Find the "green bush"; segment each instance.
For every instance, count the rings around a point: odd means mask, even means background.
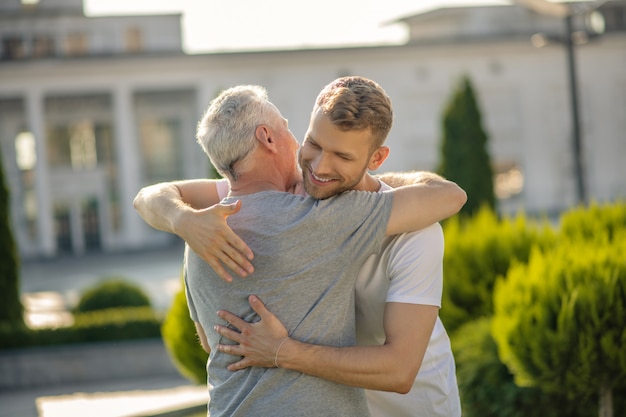
[[[568,240],[593,241],[601,243],[608,241],[614,241],[616,234],[620,233],[626,229],[626,201],[619,201],[614,203],[607,203],[603,204],[593,203],[588,207],[579,207],[568,211],[561,216],[559,230],[560,237]]]
[[[162,327],[163,341],[175,365],[181,374],[194,383],[199,384],[207,384],[207,375],[206,368],[208,355],[201,346],[197,336],[195,326],[190,317],[184,289],[181,289],[175,296],[171,306],[167,313]]]
[[[508,369],[499,359],[496,344],[490,332],[491,319],[486,317],[464,324],[451,335],[452,344],[457,370],[457,379],[461,396],[462,408],[464,417],[521,417],[539,415],[543,417],[555,417],[559,416],[578,417],[586,416],[580,404],[574,404],[562,396],[549,395],[536,388],[520,387],[515,384],[513,376]]]
[[[564,241],[552,250],[534,251],[527,265],[521,264],[512,267],[504,280],[499,281],[494,292],[495,312],[493,323],[493,334],[498,346],[500,357],[513,373],[518,384],[538,387],[545,391],[566,395],[571,399],[600,399],[600,410],[612,407],[612,395],[626,386],[626,258],[626,230],[615,234],[616,239],[602,242]]]
[[[576,292],[576,297],[585,299],[588,306],[593,304],[587,297],[589,291],[582,291],[573,286],[556,291],[562,296],[561,301],[553,300],[547,308],[535,295],[542,292],[524,285],[533,269],[526,266],[533,251],[545,253],[544,265],[567,263],[569,269],[597,251],[611,248],[610,263],[626,259],[626,250],[621,242],[626,242],[626,203],[620,202],[576,208],[562,214],[558,228],[549,226],[548,222],[529,222],[522,216],[512,219],[499,219],[494,212],[484,208],[471,218],[460,219],[456,216],[443,224],[446,241],[444,264],[444,290],[441,316],[450,334],[457,364],[459,384],[465,416],[492,415],[514,415],[514,409],[526,410],[520,415],[537,415],[537,410],[548,416],[584,417],[597,415],[600,387],[593,393],[572,397],[573,393],[551,392],[538,384],[533,387],[516,387],[512,373],[517,377],[517,370],[504,365],[497,355],[496,342],[484,332],[494,311],[494,288],[501,279],[504,283],[516,268],[523,268],[518,274],[519,286],[504,291],[512,297],[526,300],[518,306],[519,314],[527,320],[543,321],[533,315],[536,309],[557,308]],[[626,333],[618,334],[624,326],[616,321],[625,317],[626,312],[614,310],[613,322],[603,332],[596,329],[596,339],[613,353],[605,359],[615,370],[626,363],[625,351],[615,349],[619,338],[622,347],[626,344]],[[563,359],[562,368],[570,368],[568,361],[572,359],[572,350],[585,347],[589,361],[598,356],[602,349],[591,348],[592,343],[581,336],[577,339],[560,340],[555,350],[545,344],[535,349],[553,360]],[[537,329],[531,331],[518,324],[510,325],[510,334],[516,337],[514,345],[521,345],[525,342],[539,344],[553,332]],[[615,410],[623,412],[626,408],[624,373],[618,372],[613,379],[613,399]],[[623,286],[615,284],[605,291],[604,303],[616,307],[614,299],[624,293]],[[557,371],[551,363],[543,365],[541,374],[547,379],[551,379]],[[603,272],[606,268],[596,264],[585,274],[592,277]],[[596,324],[608,318],[606,314],[589,313],[588,322],[592,317]],[[552,254],[558,249],[569,252],[569,258],[564,262]],[[577,369],[578,384],[585,385],[591,381]],[[586,328],[584,313],[576,319],[581,321],[579,332]],[[546,275],[536,281],[553,281],[552,275]],[[563,315],[553,316],[545,321],[563,320]],[[503,330],[496,326],[493,335],[499,335]],[[593,372],[599,373],[600,365],[593,365]],[[598,285],[602,278],[590,281]],[[566,275],[580,275],[570,270]],[[585,346],[570,347],[571,343]],[[496,404],[495,409],[486,404]]]
[[[444,290],[440,316],[448,331],[452,331],[464,323],[482,317],[490,317],[493,312],[492,291],[497,278],[504,275],[513,261],[525,262],[533,246],[544,247],[554,245],[554,232],[546,222],[529,222],[522,213],[514,218],[500,219],[493,210],[483,206],[473,217],[461,219],[457,216],[450,219],[443,225],[445,237],[444,276]]]
[[[22,324],[4,321],[0,323],[0,349],[20,348],[40,346],[47,346],[67,344],[138,339],[147,338],[157,338],[161,336],[161,319],[155,313],[151,307],[129,307],[125,308],[116,308],[76,314],[74,325],[67,327],[53,328],[31,329]]]
[[[81,313],[119,307],[147,307],[151,306],[150,300],[146,293],[137,285],[130,283],[119,277],[110,277],[104,279],[97,284],[89,288],[83,293],[74,312]]]
[[[4,173],[2,152],[0,152],[0,321],[10,321],[23,323],[23,307],[20,300],[19,293],[19,263],[17,250],[11,227],[10,204],[10,193],[5,181]]]

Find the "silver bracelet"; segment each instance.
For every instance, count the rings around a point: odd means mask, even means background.
[[[289,338],[290,337],[285,337],[280,343],[277,349],[275,354],[274,363],[275,367],[279,368],[278,361],[278,356],[279,352],[283,345]]]

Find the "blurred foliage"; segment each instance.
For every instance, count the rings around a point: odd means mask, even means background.
[[[127,281],[122,277],[107,277],[98,283],[84,291],[74,311],[78,313],[120,307],[147,307],[151,306],[150,299],[140,286]]]
[[[616,234],[626,231],[626,200],[613,203],[600,204],[596,202],[590,204],[589,207],[579,207],[569,210],[562,215],[560,219],[559,233],[561,238],[566,240],[593,241],[601,244],[608,241],[616,241]]]
[[[494,177],[490,157],[488,151],[488,136],[483,127],[481,113],[474,89],[468,76],[464,76],[459,81],[452,95],[443,112],[441,145],[440,154],[440,163],[437,172],[444,177],[456,183],[465,190],[468,196],[467,202],[461,210],[461,215],[474,215],[483,205],[495,210]]]
[[[175,295],[162,327],[162,331],[164,343],[174,363],[181,374],[195,384],[207,384],[207,370],[206,370],[208,355],[201,346],[196,331],[195,326],[192,320],[188,309],[184,287]]]
[[[451,335],[453,351],[457,367],[457,379],[461,396],[463,417],[522,417],[538,415],[545,417],[567,416],[572,417],[584,417],[593,415],[594,407],[569,400],[561,395],[543,393],[539,388],[521,387],[515,384],[513,376],[498,357],[497,348],[490,331],[492,319],[485,317],[466,323]]]
[[[513,261],[526,262],[533,246],[545,247],[553,245],[555,241],[555,234],[548,222],[529,221],[523,213],[514,218],[500,219],[488,206],[483,206],[474,216],[467,218],[454,217],[443,223],[445,238],[444,275],[444,291],[440,316],[448,331],[453,331],[464,323],[478,318],[491,316],[493,312],[492,293],[497,277],[505,275]]]
[[[545,391],[566,394],[571,398],[592,398],[600,392],[610,398],[614,389],[626,386],[626,282],[626,231],[622,231],[611,241],[562,240],[557,247],[544,251],[534,250],[527,265],[517,264],[511,267],[505,279],[498,282],[494,291],[495,309],[493,332],[502,360],[514,373],[516,382],[522,386],[536,386]]]
[[[23,307],[20,300],[19,291],[19,273],[17,249],[11,227],[10,204],[10,195],[5,180],[1,149],[0,152],[0,322],[5,320],[14,322],[23,323]]]
[[[544,415],[584,417],[598,415],[598,402],[603,397],[605,410],[610,407],[611,395],[616,415],[624,415],[626,408],[626,318],[625,274],[626,251],[626,202],[620,201],[574,208],[562,214],[556,227],[545,221],[529,221],[523,215],[502,219],[486,206],[472,217],[451,219],[444,224],[446,247],[444,262],[444,292],[441,316],[451,336],[465,416]],[[492,335],[488,330],[492,320]]]
[[[0,349],[20,348],[42,346],[48,346],[79,343],[114,341],[154,338],[160,338],[161,319],[155,313],[151,307],[128,307],[126,308],[115,308],[83,313],[79,313],[74,315],[75,323],[71,326],[67,327],[32,329],[22,324],[6,321],[0,322]]]

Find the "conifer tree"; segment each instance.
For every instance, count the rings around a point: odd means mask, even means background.
[[[442,122],[442,128],[443,136],[441,141],[439,174],[456,183],[466,191],[468,198],[467,202],[461,210],[462,214],[470,215],[476,212],[483,204],[495,210],[495,201],[493,181],[493,171],[488,151],[488,137],[482,125],[481,114],[474,90],[468,77],[464,76],[459,83],[444,111]]]
[[[19,277],[17,251],[11,228],[11,222],[9,208],[9,191],[6,185],[2,160],[2,154],[0,150],[0,322],[4,321],[16,324],[23,323],[23,310],[19,295]]]

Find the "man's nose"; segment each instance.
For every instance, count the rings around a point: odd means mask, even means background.
[[[311,164],[311,168],[312,168],[316,175],[322,175],[329,174],[331,170],[330,167],[330,158],[327,153],[321,152],[314,159]]]

